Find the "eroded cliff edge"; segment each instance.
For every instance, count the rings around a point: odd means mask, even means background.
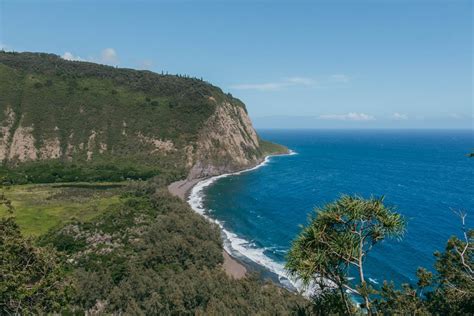
[[[203,128],[200,132],[196,150],[188,177],[188,179],[193,179],[207,177],[246,168],[258,164],[262,159],[263,153],[260,149],[260,141],[257,134],[254,129],[246,111],[243,105],[237,106],[225,101],[221,105],[216,107],[215,113],[209,118]]]

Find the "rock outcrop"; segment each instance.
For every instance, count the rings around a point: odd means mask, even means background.
[[[12,129],[15,121],[15,114],[13,110],[10,106],[6,106],[4,110],[4,120],[0,122],[0,130],[1,134],[0,137],[0,161],[5,160],[8,156],[10,149],[10,138],[12,133]]]
[[[216,111],[207,121],[199,136],[196,153],[191,157],[194,162],[187,179],[193,179],[207,177],[234,171],[250,167],[255,165],[261,161],[263,157],[260,148],[259,139],[243,106],[235,105],[225,102],[216,107]]]

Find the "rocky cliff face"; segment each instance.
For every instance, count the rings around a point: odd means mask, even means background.
[[[192,158],[193,163],[188,176],[189,179],[201,178],[238,170],[250,167],[255,165],[262,160],[263,156],[260,147],[259,139],[245,110],[242,106],[236,106],[226,101],[216,107],[216,111],[207,121],[203,129],[200,133],[196,152]]]
[[[137,142],[141,146],[142,153],[158,158],[169,155],[184,157],[185,168],[188,172],[188,178],[192,179],[206,177],[239,170],[253,166],[262,161],[263,155],[260,149],[260,140],[244,107],[225,101],[219,104],[212,98],[211,100],[215,105],[215,111],[206,121],[203,127],[199,132],[197,140],[184,145],[180,147],[174,144],[172,140],[159,138],[152,135],[144,135],[139,131],[135,133],[127,132],[127,122],[123,120],[120,135],[123,143]],[[0,124],[1,131],[0,146],[0,159],[3,164],[15,163],[19,164],[32,161],[61,159],[67,161],[73,161],[75,157],[81,157],[90,162],[97,156],[105,156],[114,154],[113,148],[110,148],[104,140],[108,138],[107,131],[83,130],[80,132],[87,136],[80,141],[75,140],[74,131],[68,131],[69,135],[62,144],[60,137],[61,132],[58,127],[52,127],[46,132],[51,136],[40,139],[35,138],[36,131],[34,125],[25,125],[23,117],[19,119],[17,125],[15,119],[17,115],[8,105],[4,110],[4,117]]]

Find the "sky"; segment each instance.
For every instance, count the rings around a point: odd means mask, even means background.
[[[0,46],[5,50],[47,52],[58,54],[66,59],[84,60],[130,68],[189,75],[202,78],[245,102],[255,127],[263,128],[474,128],[473,89],[473,9],[471,0],[429,0],[275,1],[179,1],[46,1],[0,0]]]

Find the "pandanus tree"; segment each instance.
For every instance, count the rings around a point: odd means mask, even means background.
[[[311,284],[318,289],[319,294],[329,293],[339,296],[339,300],[348,314],[352,314],[353,308],[347,296],[347,291],[361,297],[363,303],[361,307],[365,309],[370,316],[372,314],[371,301],[371,296],[374,292],[373,288],[367,283],[364,271],[364,262],[370,250],[378,243],[387,238],[398,238],[402,236],[405,230],[405,222],[402,216],[383,204],[384,198],[374,198],[366,199],[356,196],[345,196],[321,208],[316,209],[307,226],[302,228],[301,232],[293,242],[287,257],[286,267],[292,276],[300,280],[307,286]],[[358,281],[349,282],[352,273],[355,273]]]

